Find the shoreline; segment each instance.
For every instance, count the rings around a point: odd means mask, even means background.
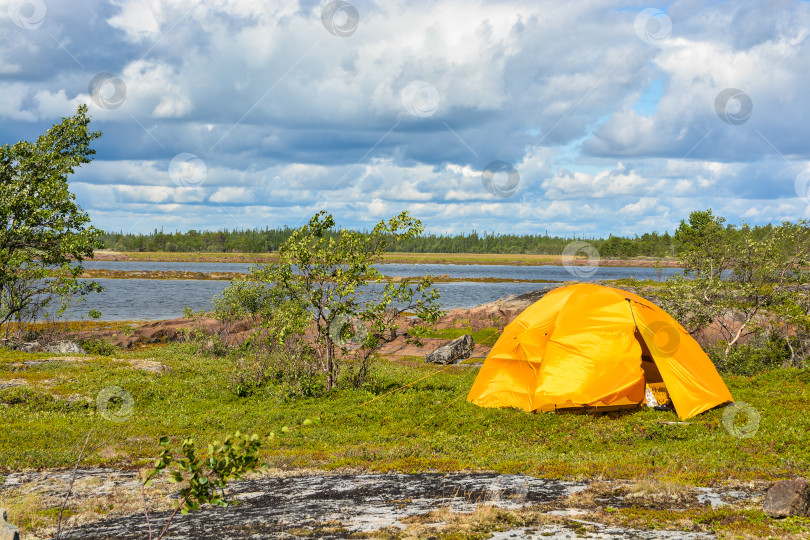
[[[249,277],[250,274],[238,272],[203,272],[171,270],[167,271],[161,270],[121,270],[99,269],[85,269],[79,277],[81,279],[143,279],[166,280],[197,280],[232,281]],[[481,277],[450,277],[446,275],[433,276],[433,283],[450,283],[461,282],[484,283],[536,283],[540,284],[557,283],[564,283],[559,280]],[[407,277],[397,276],[383,276],[384,279],[377,281],[370,281],[369,283],[391,282],[398,283],[408,279],[416,281],[422,276]]]
[[[590,259],[583,257],[564,263],[561,255],[535,254],[496,254],[474,253],[417,253],[393,252],[384,254],[382,264],[434,264],[481,265],[548,266],[585,266],[594,265]],[[266,263],[278,261],[278,252],[264,253],[224,253],[182,252],[117,252],[106,250],[95,251],[93,260],[102,261],[184,262],[215,263]],[[643,267],[652,268],[657,265],[663,268],[680,268],[676,258],[636,257],[634,258],[600,258],[595,266],[616,267]]]

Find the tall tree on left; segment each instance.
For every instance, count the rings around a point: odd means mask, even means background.
[[[102,289],[98,284],[77,280],[82,271],[81,262],[86,258],[92,258],[94,249],[102,247],[99,238],[101,231],[90,225],[90,217],[75,203],[75,195],[69,191],[68,177],[77,167],[90,162],[95,152],[89,144],[101,136],[101,131],[90,131],[87,107],[81,104],[75,115],[66,118],[49,129],[34,142],[22,141],[0,147],[0,324],[15,321],[21,322],[35,319],[46,307],[53,305],[55,300],[61,302],[53,313],[65,308],[71,299]]]

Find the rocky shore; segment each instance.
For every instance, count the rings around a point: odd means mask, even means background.
[[[246,274],[239,272],[212,272],[208,273],[187,271],[132,271],[101,269],[86,269],[79,277],[85,279],[155,279],[164,280],[168,279],[185,280],[223,280],[232,281],[238,279],[244,278]]]
[[[563,262],[562,255],[519,254],[442,253],[407,253],[392,252],[384,254],[383,263],[419,264],[470,264],[536,266],[573,264],[586,266],[593,263],[586,258],[579,258],[572,261]],[[225,253],[203,252],[182,253],[164,252],[118,252],[107,250],[97,250],[94,255],[94,260],[107,261],[197,262],[232,263],[266,263],[278,260],[277,253]],[[675,268],[679,266],[676,259],[659,259],[651,257],[638,257],[634,258],[599,258],[599,266],[612,267],[656,267]]]
[[[71,339],[81,341],[92,337],[109,340],[115,346],[124,349],[130,349],[145,345],[181,341],[191,332],[198,330],[211,335],[221,336],[231,345],[243,343],[255,330],[249,321],[240,321],[227,325],[213,318],[203,318],[194,320],[186,318],[171,319],[128,324],[124,330],[108,324],[100,328],[84,330],[70,334]],[[434,327],[439,330],[451,328],[470,328],[474,331],[490,328],[502,329],[527,307],[544,295],[548,290],[542,289],[466,309],[454,309],[447,313]],[[416,323],[412,318],[402,316],[396,321],[400,328],[400,333],[395,340],[385,345],[381,351],[382,355],[405,356],[416,354],[425,354],[424,349],[431,350],[430,346],[444,344],[447,340],[432,338],[422,338],[426,344],[424,348],[414,353],[414,347],[406,343],[409,337],[408,331]],[[484,346],[476,346],[475,355],[485,355],[489,348]]]
[[[167,280],[210,280],[231,281],[245,278],[249,275],[242,272],[212,272],[206,273],[202,272],[171,270],[151,270],[147,271],[135,270],[85,269],[79,277],[85,279],[144,279]],[[434,283],[456,283],[461,282],[484,283],[560,283],[556,281],[541,279],[527,279],[480,277],[452,277],[445,274],[432,277]],[[383,280],[397,283],[402,282],[405,278],[401,276],[390,276]]]
[[[149,345],[183,341],[194,333],[213,336],[230,346],[243,344],[256,330],[249,321],[238,321],[227,324],[211,317],[194,319],[181,318],[143,322],[135,322],[119,325],[111,323],[95,326],[91,324],[82,326],[82,330],[70,332],[65,338],[78,342],[92,338],[106,340],[121,349],[131,349]],[[490,328],[500,331],[525,309],[545,295],[550,289],[539,289],[522,294],[508,297],[467,309],[457,308],[446,313],[433,327],[439,331],[453,328],[464,329],[474,332]],[[410,317],[402,316],[396,321],[400,331],[394,340],[384,344],[379,351],[381,355],[391,358],[398,358],[410,356],[423,356],[438,347],[447,343],[448,339],[430,338],[420,338],[423,343],[423,347],[418,347],[409,342],[413,336],[410,332],[416,321]],[[721,335],[717,323],[706,328],[693,337],[704,347],[713,345]],[[43,343],[23,343],[17,347],[31,352],[47,350]],[[473,358],[484,358],[491,347],[476,344],[471,354]],[[734,326],[734,321],[725,321],[726,325]]]

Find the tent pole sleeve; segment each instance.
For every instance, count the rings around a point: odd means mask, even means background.
[[[634,314],[634,311],[632,307],[632,303],[631,299],[627,298],[625,298],[625,299],[628,303],[633,320],[635,328],[640,332],[640,328],[639,330]]]

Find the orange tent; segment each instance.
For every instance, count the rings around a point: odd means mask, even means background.
[[[530,411],[550,411],[564,409],[607,410],[637,406],[645,400],[645,384],[663,383],[677,413],[684,420],[733,399],[710,359],[693,338],[665,311],[642,297],[622,290],[591,284],[577,284],[553,290],[529,307],[507,326],[487,357],[468,396],[467,400],[482,407],[515,407]]]

